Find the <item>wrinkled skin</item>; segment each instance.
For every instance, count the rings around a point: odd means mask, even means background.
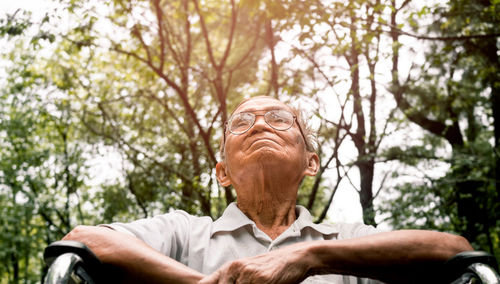
[[[241,259],[228,263],[212,274],[202,279],[199,283],[204,284],[223,283],[297,283],[306,278],[310,268],[307,263],[308,257],[306,253],[304,244],[296,244],[253,257]]]

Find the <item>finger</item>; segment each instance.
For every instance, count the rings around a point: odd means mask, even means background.
[[[198,283],[201,284],[214,284],[219,283],[220,273],[219,269],[218,271],[215,272],[201,279]]]
[[[238,283],[239,277],[240,279],[240,274],[242,267],[241,263],[238,261],[234,261],[221,268],[220,270],[219,283],[229,284]]]
[[[217,283],[224,284],[231,284],[236,283],[237,277],[231,273],[230,272],[228,269],[225,269],[220,271],[218,281]]]
[[[237,283],[237,280],[239,271],[239,267],[238,262],[233,262],[227,264],[223,266],[218,270],[210,275],[202,279],[199,283],[204,284],[226,284],[231,283],[229,284]]]
[[[227,275],[227,276],[223,278],[219,278],[219,283],[228,284],[233,284],[238,283],[236,278],[231,275]]]

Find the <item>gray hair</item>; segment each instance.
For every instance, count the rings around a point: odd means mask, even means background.
[[[300,109],[287,105],[292,111],[292,113],[297,117],[297,122],[302,130],[305,140],[306,150],[310,152],[317,152],[317,137],[315,132],[311,125],[305,121],[303,113]],[[260,98],[268,98],[280,101],[275,98],[270,96],[257,96],[251,97],[246,99],[241,102],[234,108],[229,117],[228,120],[229,121],[231,117],[238,108],[243,104],[253,99]],[[223,134],[221,138],[219,153],[222,160],[225,160],[225,135]],[[228,131],[224,126],[223,131]],[[226,122],[223,123],[226,125]]]

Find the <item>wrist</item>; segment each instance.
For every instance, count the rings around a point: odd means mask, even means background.
[[[304,249],[304,254],[303,258],[306,262],[307,268],[307,275],[327,274],[331,273],[325,257],[327,254],[327,247],[331,241],[315,241],[307,243]]]

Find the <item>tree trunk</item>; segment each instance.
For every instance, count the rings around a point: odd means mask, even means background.
[[[373,185],[374,169],[374,161],[375,160],[371,159],[367,161],[362,161],[358,163],[358,166],[360,174],[360,193],[359,191],[361,207],[362,205],[363,220],[365,224],[370,225],[376,226],[375,217],[375,213],[373,205],[373,193],[372,189]]]
[[[352,41],[349,56],[346,58],[351,68],[351,92],[353,99],[353,110],[356,118],[357,124],[355,133],[351,134],[355,146],[358,152],[357,164],[360,174],[360,190],[359,192],[364,222],[363,223],[376,226],[374,218],[375,214],[373,207],[373,194],[372,189],[374,169],[374,163],[371,152],[374,148],[370,148],[369,142],[366,139],[366,127],[365,116],[362,105],[363,100],[360,89],[360,74],[359,65],[360,47],[356,27],[356,18],[351,14],[351,21],[350,36]]]

